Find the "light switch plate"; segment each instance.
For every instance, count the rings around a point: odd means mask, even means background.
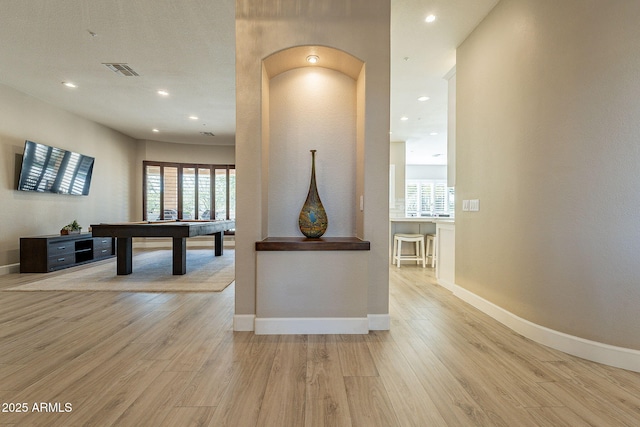
[[[469,200],[463,200],[462,203],[462,210],[465,211],[469,211],[469,204],[470,206]]]
[[[475,211],[473,212],[479,211],[479,200],[477,199],[473,199],[472,201],[471,199],[469,205],[470,211]]]

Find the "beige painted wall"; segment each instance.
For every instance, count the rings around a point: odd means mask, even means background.
[[[355,193],[356,165],[356,99],[355,80],[337,71],[324,68],[297,68],[274,77],[269,85],[270,101],[269,105],[270,127],[268,190],[268,234],[272,236],[299,236],[298,215],[308,193],[311,169],[311,148],[316,150],[315,170],[318,192],[328,217],[329,223],[325,236],[355,236],[356,197]]]
[[[364,238],[371,241],[369,264],[368,314],[388,314],[388,183],[389,147],[388,142],[389,120],[389,30],[390,6],[387,0],[378,0],[354,3],[332,0],[298,3],[280,3],[267,8],[262,1],[236,0],[236,72],[237,106],[236,152],[238,203],[236,246],[236,315],[255,314],[255,242],[264,238],[267,205],[262,170],[272,159],[265,161],[269,149],[261,144],[268,132],[268,119],[262,116],[263,88],[261,60],[278,51],[298,45],[321,45],[341,49],[365,62],[366,74],[357,83],[366,82],[363,101],[357,100],[359,109],[357,119],[362,120],[363,142],[366,146],[361,159],[357,157],[356,162],[363,165],[363,183],[356,184],[356,191],[363,189],[365,210],[363,215],[357,214],[356,227],[361,223]],[[300,207],[297,203],[291,209],[298,212]]]
[[[367,293],[367,253],[363,251],[344,251],[337,259],[331,252],[321,251],[309,251],[291,252],[285,258],[278,252],[263,251],[257,253],[257,269],[260,274],[257,289],[258,303],[256,309],[257,318],[323,318],[327,317],[340,318],[366,318],[368,307],[367,300],[361,296]],[[323,277],[322,286],[309,286],[311,277]],[[303,266],[305,267],[292,269],[291,265]]]
[[[235,164],[235,146],[211,145],[202,145],[164,142],[148,140],[140,140],[139,153],[141,160],[187,163],[214,164]]]
[[[6,86],[0,85],[0,160],[3,166],[0,176],[0,198],[2,205],[0,212],[0,267],[19,263],[19,237],[58,234],[61,227],[76,219],[86,230],[91,223],[109,221],[125,221],[130,219],[135,201],[131,188],[136,171],[130,159],[134,157],[136,141],[115,131],[57,108]],[[26,139],[41,143],[75,151],[95,157],[93,177],[89,196],[71,196],[17,191],[15,178],[16,168],[16,158],[22,155]]]
[[[175,144],[153,141],[138,141],[113,130],[50,105],[6,86],[0,85],[0,159],[4,165],[0,180],[0,198],[2,205],[0,212],[0,267],[19,263],[19,237],[53,234],[57,234],[62,226],[76,219],[86,230],[91,223],[142,219],[142,160],[235,164],[234,146],[216,146]],[[16,161],[23,152],[25,139],[79,152],[96,158],[90,194],[85,197],[23,192],[17,191],[15,174],[20,172]]]
[[[638,139],[640,132],[640,27],[636,21],[640,13],[640,1],[529,0],[502,0],[457,51],[456,284],[534,323],[575,336],[617,346],[640,349],[640,333],[637,322],[640,299],[640,228],[639,211],[640,153]],[[461,212],[462,199],[480,199],[480,212]]]

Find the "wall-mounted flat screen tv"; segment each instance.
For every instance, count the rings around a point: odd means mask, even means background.
[[[90,186],[94,162],[95,158],[66,150],[26,140],[17,190],[30,191],[75,195],[88,195]]]

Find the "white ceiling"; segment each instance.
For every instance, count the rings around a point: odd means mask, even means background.
[[[54,1],[30,0],[0,0],[0,83],[117,130],[134,138],[183,143],[233,145],[235,132],[235,0],[229,0],[76,0]],[[499,0],[392,0],[391,45],[391,141],[407,141],[408,163],[441,164],[446,161],[446,116],[447,84],[443,77],[455,65],[455,49]],[[140,77],[123,77],[109,70],[102,63],[127,63]],[[429,24],[423,22],[428,13],[437,15],[436,22]],[[61,82],[74,82],[78,88],[68,89]],[[160,88],[168,91],[170,96],[162,97],[156,93]],[[431,99],[422,103],[416,99],[423,94]],[[200,132],[212,132],[215,136],[204,136]],[[400,121],[401,116],[409,117],[407,121]],[[188,119],[192,115],[198,116],[198,120]]]

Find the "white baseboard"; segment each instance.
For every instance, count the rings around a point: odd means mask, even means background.
[[[256,319],[256,315],[250,315],[234,315],[233,324],[234,331],[254,331],[259,334],[367,334],[369,330],[390,330],[390,318],[389,314],[369,314],[366,319],[362,318],[272,318]]]
[[[369,320],[366,318],[255,318],[255,333],[258,335],[283,334],[367,334],[369,330]]]
[[[253,313],[248,315],[234,315],[233,322],[233,331],[254,331],[255,316]]]
[[[453,293],[455,293],[455,291],[458,286],[452,283],[445,280],[439,279],[437,280],[438,284],[447,289]]]
[[[0,267],[0,276],[3,275],[15,273],[19,273],[20,271],[20,264],[18,263],[14,263],[16,264],[12,264],[1,266]]]
[[[588,360],[619,368],[640,372],[640,351],[601,343],[566,334],[528,321],[457,285],[453,285],[451,289],[454,295],[520,334],[536,342],[560,351]]]
[[[369,314],[368,316],[369,330],[390,330],[390,314]]]

